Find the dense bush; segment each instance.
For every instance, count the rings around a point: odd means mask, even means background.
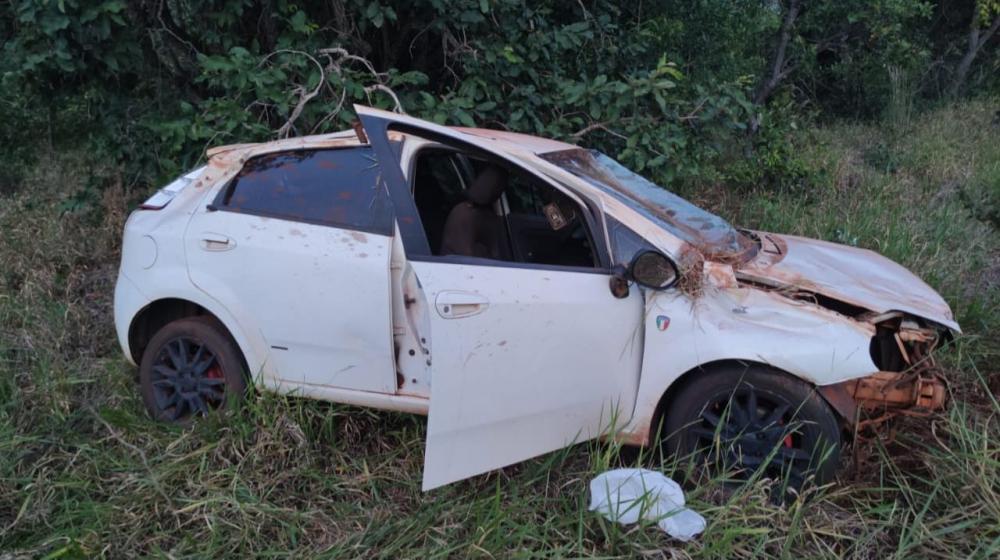
[[[732,183],[796,184],[807,170],[789,149],[787,134],[803,117],[872,117],[938,95],[971,46],[965,36],[975,30],[981,41],[964,83],[992,85],[988,77],[997,60],[991,26],[998,13],[996,2],[889,0],[814,3],[710,0],[621,3],[609,1],[434,0],[305,2],[232,0],[11,0],[0,14],[0,34],[3,38],[0,139],[13,149],[2,157],[21,162],[38,146],[86,146],[97,158],[125,163],[131,182],[161,179],[195,163],[206,146],[343,129],[353,119],[352,102],[395,108],[443,123],[505,128],[580,141],[601,148],[663,182],[679,184],[692,180]]]

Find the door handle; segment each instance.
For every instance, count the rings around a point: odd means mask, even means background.
[[[439,315],[446,319],[454,319],[467,317],[479,314],[486,310],[489,306],[489,300],[481,295],[469,292],[457,291],[442,291],[437,296],[435,300],[435,307]]]
[[[234,241],[227,236],[221,234],[206,232],[201,234],[200,246],[203,250],[210,251],[224,251],[233,249],[236,245]]]

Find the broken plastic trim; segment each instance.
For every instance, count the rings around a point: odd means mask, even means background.
[[[872,339],[871,352],[873,360],[880,369],[871,375],[832,385],[820,387],[819,391],[826,399],[849,423],[858,427],[879,424],[898,415],[925,416],[945,408],[947,400],[946,382],[931,354],[941,338],[934,329],[922,327],[898,311],[885,314],[859,318],[876,324],[876,334]]]
[[[144,210],[160,210],[164,208],[199,175],[205,168],[205,166],[201,166],[179,177],[167,185],[160,189],[138,207]]]
[[[861,427],[879,424],[899,415],[926,416],[944,409],[947,401],[946,385],[943,378],[935,372],[916,374],[880,371],[869,376],[831,385],[819,387],[818,391],[827,401],[852,426]]]

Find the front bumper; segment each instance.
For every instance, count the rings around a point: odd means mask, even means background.
[[[840,414],[850,425],[861,427],[880,423],[899,415],[925,416],[944,409],[947,402],[947,392],[943,377],[935,371],[924,370],[917,372],[894,372],[880,371],[869,376],[818,388],[820,393]]]
[[[925,372],[909,374],[894,372],[879,372],[871,376],[847,382],[847,388],[857,403],[869,413],[898,411],[905,412],[931,412],[944,409],[946,401],[946,387],[942,377],[938,374]]]
[[[892,371],[878,371],[870,375],[827,386],[819,387],[819,391],[849,424],[859,427],[881,423],[898,415],[925,416],[945,408],[947,401],[947,387],[944,376],[934,360],[933,352],[941,339],[940,333],[931,328],[922,328],[911,321],[902,318],[898,323],[888,322],[877,325],[883,335],[873,340],[873,353],[879,353],[881,364],[892,366]]]

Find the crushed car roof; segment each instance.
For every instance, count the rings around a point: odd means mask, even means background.
[[[227,160],[239,159],[252,151],[260,151],[262,148],[268,152],[285,150],[331,148],[362,145],[353,129],[330,133],[297,137],[258,143],[245,143],[226,145],[210,148],[205,153],[209,159],[221,158]],[[476,141],[489,140],[507,149],[513,148],[538,154],[577,148],[575,145],[555,140],[514,132],[480,128],[448,127],[453,130],[467,135],[474,136]]]

